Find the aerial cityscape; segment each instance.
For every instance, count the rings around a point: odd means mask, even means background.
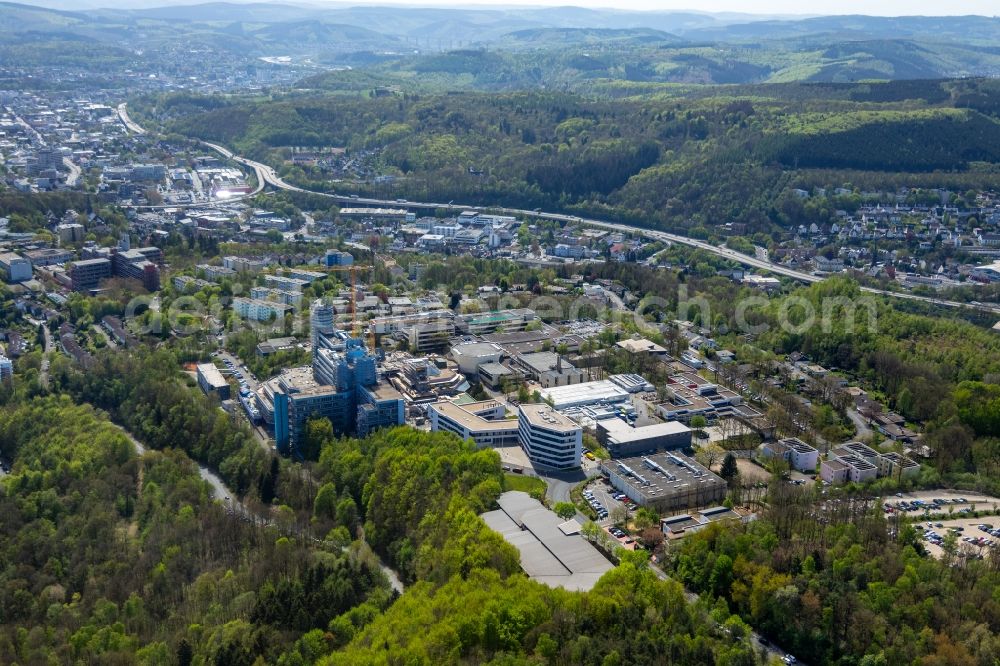
[[[547,5],[367,5],[312,3],[50,3],[0,3],[0,593],[0,664],[188,665],[467,664],[994,666],[1000,663],[1000,19],[955,8],[914,7],[910,16],[837,15],[818,5],[788,15],[779,5],[647,11]]]

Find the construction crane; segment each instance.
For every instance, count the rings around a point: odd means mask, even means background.
[[[359,271],[365,271],[372,270],[373,266],[359,266],[354,264],[347,266],[319,266],[319,271],[331,273],[336,272],[349,272],[351,281],[352,336],[357,339],[361,339],[362,335],[360,325],[358,318],[357,295],[357,275]],[[374,333],[370,333],[368,337],[368,341],[370,345],[370,350],[373,354],[375,350],[375,344]]]

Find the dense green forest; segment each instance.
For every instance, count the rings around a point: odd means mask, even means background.
[[[0,502],[5,508],[2,545],[5,568],[0,573],[0,658],[6,663],[280,664],[379,663],[405,656],[408,663],[480,663],[496,658],[508,663],[756,663],[747,627],[738,619],[686,604],[680,584],[658,580],[640,558],[628,559],[589,594],[567,593],[530,582],[519,571],[517,552],[476,515],[491,507],[504,482],[496,452],[480,451],[450,435],[422,433],[402,427],[364,440],[335,441],[321,427],[310,435],[324,441],[310,523],[317,532],[330,529],[324,540],[303,536],[282,506],[231,511],[215,500],[188,457],[174,448],[137,457],[128,439],[91,406],[77,406],[65,395],[11,404],[0,410],[0,451],[13,462],[11,475],[0,481]],[[378,549],[387,551],[411,586],[397,601],[364,541],[350,541],[363,534]],[[718,621],[731,628],[724,636],[714,629]]]
[[[304,663],[300,655],[325,644],[324,633],[333,619],[349,612],[375,614],[391,602],[393,594],[370,554],[361,544],[347,552],[284,536],[260,522],[244,520],[210,499],[210,489],[189,459],[179,451],[150,452],[138,459],[129,439],[91,407],[74,405],[67,397],[50,397],[0,409],[0,448],[12,462],[12,473],[0,481],[0,497],[4,518],[0,532],[0,659],[3,663],[206,664]],[[321,630],[319,637],[305,635],[313,628]]]
[[[922,556],[918,533],[912,526],[886,522],[878,503],[844,497],[818,502],[813,494],[779,482],[771,486],[769,511],[742,528],[710,528],[687,537],[670,557],[670,569],[685,583],[733,611],[808,663],[871,666],[894,664],[962,666],[995,664],[1000,654],[1000,605],[995,595],[1000,583],[997,555],[954,568],[948,555],[943,561]]]
[[[422,94],[411,92],[371,96],[362,93],[210,100],[184,94],[137,100],[136,111],[168,132],[226,143],[244,154],[273,163],[283,177],[308,189],[429,200],[448,200],[587,213],[634,223],[684,231],[725,221],[745,225],[752,233],[805,222],[828,222],[839,201],[794,217],[785,213],[787,194],[793,187],[859,190],[895,189],[902,186],[947,187],[962,191],[991,186],[990,168],[1000,160],[1000,88],[986,80],[842,84],[780,84],[622,89],[623,95],[611,88],[594,95],[548,92]],[[375,184],[371,178],[349,177],[287,162],[291,148],[340,147],[370,164],[374,172],[395,177],[391,184]]]

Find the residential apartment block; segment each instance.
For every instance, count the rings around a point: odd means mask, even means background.
[[[791,469],[803,472],[813,472],[816,468],[818,461],[818,450],[795,437],[767,442],[761,445],[761,456],[766,459],[780,459],[788,463]]]

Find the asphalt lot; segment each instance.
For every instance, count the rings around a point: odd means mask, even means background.
[[[892,507],[894,512],[901,511],[899,504],[903,502],[911,502],[918,499],[929,504],[936,499],[946,500],[945,503],[938,506],[920,507],[903,511],[904,515],[912,517],[919,517],[926,513],[937,514],[950,513],[958,516],[963,509],[976,510],[995,510],[1000,509],[1000,499],[972,491],[960,491],[939,490],[935,491],[919,491],[886,497],[884,503]],[[955,502],[960,499],[965,499],[965,502]]]
[[[948,529],[962,527],[962,531],[958,537],[958,552],[986,556],[992,548],[1000,547],[1000,537],[993,536],[978,529],[978,525],[983,524],[992,525],[993,529],[1000,527],[1000,517],[996,516],[987,516],[989,517],[952,519],[938,521],[934,521],[935,527],[930,528],[943,537],[948,533]],[[942,547],[923,539],[923,545],[934,558],[940,558],[944,555]],[[971,544],[963,540],[963,536],[977,539],[981,537],[992,541],[994,545]],[[916,525],[921,529],[927,529],[927,521],[921,521]],[[935,525],[942,524],[940,528]]]
[[[997,510],[1000,506],[1000,499],[972,491],[931,490],[912,492],[886,498],[884,503],[893,508],[892,513],[901,513],[914,521],[914,526],[922,532],[931,530],[941,537],[945,537],[951,528],[963,528],[959,535],[958,552],[986,556],[992,547],[1000,547],[1000,538],[980,531],[977,526],[981,524],[991,525],[995,528],[1000,527],[1000,517],[967,517],[962,514],[975,510]],[[899,503],[920,500],[930,503],[936,499],[946,500],[944,504],[905,510],[899,508]],[[933,557],[940,558],[944,555],[942,547],[925,538],[922,543]],[[962,539],[965,537],[981,538],[992,540],[993,544],[970,543]],[[928,520],[922,517],[928,515],[950,514],[953,518]]]
[[[608,518],[597,522],[603,526],[609,526],[613,524],[612,517],[617,509],[624,508],[624,504],[613,498],[610,493],[617,492],[602,478],[598,478],[586,486],[585,490],[592,492],[596,500],[608,510]]]

